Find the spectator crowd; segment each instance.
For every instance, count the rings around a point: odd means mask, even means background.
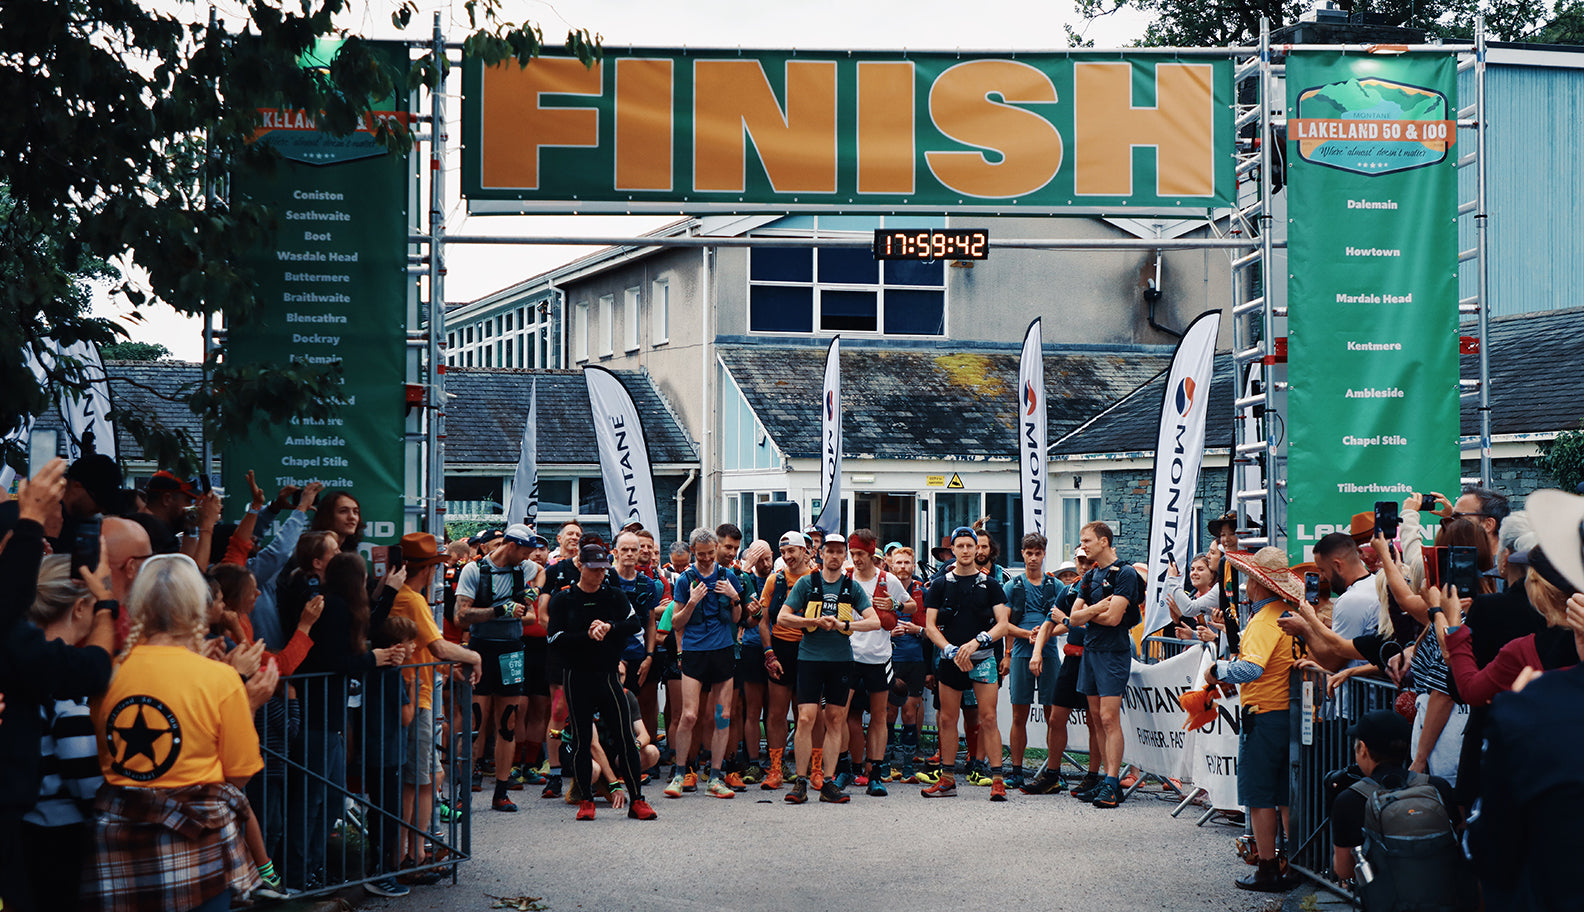
[[[250,505],[240,523],[221,523],[221,496],[166,471],[129,490],[115,461],[92,454],[43,466],[0,509],[0,815],[0,896],[7,909],[226,910],[234,898],[269,899],[354,881],[388,897],[440,879],[447,863],[437,828],[469,811],[446,796],[479,791],[481,808],[511,814],[530,788],[591,821],[603,806],[645,822],[662,817],[650,800],[777,791],[791,805],[885,798],[910,783],[924,800],[958,798],[959,780],[992,801],[1065,792],[1100,809],[1126,800],[1122,698],[1141,645],[1146,585],[1104,521],[1084,525],[1076,551],[1050,560],[1042,535],[1021,539],[1022,572],[1009,572],[983,529],[960,526],[927,556],[861,528],[842,535],[814,528],[745,543],[736,525],[697,529],[663,553],[653,531],[632,524],[606,540],[568,522],[551,539],[520,522],[449,543],[415,532],[389,548],[364,545],[361,507],[352,492],[289,487],[270,498],[249,478]],[[1253,837],[1244,889],[1277,893],[1295,886],[1288,770],[1294,675],[1315,675],[1337,706],[1366,686],[1393,689],[1394,708],[1318,713],[1346,732],[1353,764],[1335,775],[1329,876],[1376,908],[1406,908],[1405,897],[1448,908],[1546,909],[1584,906],[1568,881],[1563,827],[1577,817],[1584,788],[1569,750],[1579,738],[1584,637],[1584,497],[1541,490],[1518,512],[1497,492],[1472,488],[1381,505],[1314,545],[1312,561],[1292,567],[1282,549],[1243,550],[1235,514],[1211,522],[1212,546],[1163,587],[1173,621],[1154,635],[1208,643],[1204,692],[1239,695],[1238,795]],[[1077,710],[1089,728],[1088,764],[1070,782],[1062,769],[1069,720]],[[1405,863],[1402,806],[1442,867]],[[1045,721],[1044,763],[1034,763],[1029,727],[1036,705]],[[1013,713],[1004,751],[996,702],[1004,684]],[[349,870],[345,847],[355,829],[364,857]],[[924,729],[926,702],[934,714],[935,744]]]

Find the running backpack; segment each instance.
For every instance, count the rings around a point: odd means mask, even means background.
[[[1478,908],[1479,890],[1462,850],[1449,814],[1429,776],[1411,772],[1404,787],[1389,789],[1367,777],[1349,787],[1365,798],[1364,843],[1360,851],[1370,870],[1367,879],[1360,868],[1355,875],[1365,912],[1461,912]]]

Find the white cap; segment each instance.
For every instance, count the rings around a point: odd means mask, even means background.
[[[794,546],[806,548],[810,547],[810,541],[802,532],[795,530],[785,533],[779,540],[779,547]]]
[[[1054,575],[1059,575],[1065,572],[1078,573],[1076,564],[1072,561],[1065,561],[1055,568]]]

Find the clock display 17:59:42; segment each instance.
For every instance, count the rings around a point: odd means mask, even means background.
[[[984,229],[875,229],[873,241],[873,252],[876,259],[932,260],[937,259],[986,259],[988,255],[988,231]]]

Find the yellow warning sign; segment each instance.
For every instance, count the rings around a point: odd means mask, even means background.
[[[954,472],[946,486],[949,489],[963,489],[964,485],[959,474],[955,473]]]
[[[946,479],[944,475],[926,475],[926,486],[934,488],[944,487],[946,483]]]

